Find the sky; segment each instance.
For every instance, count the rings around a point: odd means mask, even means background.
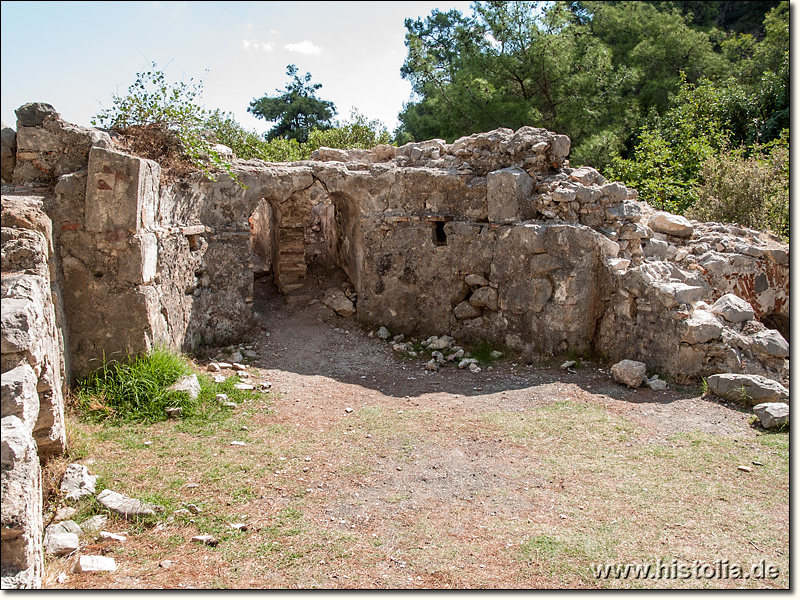
[[[400,68],[406,56],[404,19],[428,16],[435,7],[443,11],[455,8],[467,14],[471,2],[77,2],[38,2],[4,1],[0,4],[0,111],[4,125],[17,129],[14,110],[28,102],[49,102],[67,122],[89,127],[91,118],[102,109],[112,107],[111,94],[124,94],[137,75],[155,62],[170,82],[203,80],[202,105],[234,114],[237,121],[247,128],[266,133],[272,125],[246,112],[251,100],[276,93],[288,84],[287,65],[296,64],[301,75],[310,72],[314,83],[322,84],[317,96],[335,103],[340,120],[349,118],[352,109],[384,123],[392,132],[398,124],[397,115],[411,95],[411,85],[400,77]]]

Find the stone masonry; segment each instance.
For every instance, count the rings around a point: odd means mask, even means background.
[[[636,191],[606,180],[593,168],[568,166],[569,137],[530,127],[475,134],[448,144],[440,140],[346,151],[320,147],[309,161],[286,164],[233,160],[234,181],[222,173],[215,182],[199,173],[162,185],[159,164],[126,153],[106,132],[68,125],[49,104],[32,103],[18,109],[17,131],[2,126],[2,263],[3,587],[39,587],[42,573],[40,459],[64,451],[63,398],[65,387],[109,358],[122,359],[159,345],[188,351],[203,342],[219,344],[237,341],[253,327],[254,272],[269,272],[288,303],[305,299],[308,271],[315,265],[342,269],[349,280],[348,296],[360,321],[411,335],[447,335],[464,342],[485,340],[530,356],[597,353],[613,360],[632,359],[681,381],[716,374],[750,374],[788,385],[789,247],[774,236],[732,225],[700,223],[657,211],[638,201]]]

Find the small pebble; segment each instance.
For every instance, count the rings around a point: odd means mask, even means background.
[[[741,465],[736,468],[740,471],[747,472],[752,472],[752,468],[747,466]]]
[[[209,535],[199,535],[191,538],[191,541],[200,543],[211,546],[215,546],[219,543],[213,536]]]

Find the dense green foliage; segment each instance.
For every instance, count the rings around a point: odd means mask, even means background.
[[[294,139],[301,143],[308,141],[312,129],[324,130],[332,127],[331,121],[337,112],[333,103],[316,97],[316,93],[323,85],[318,83],[312,85],[310,72],[303,77],[299,77],[297,67],[293,64],[287,66],[287,75],[292,79],[282,92],[278,90],[278,96],[271,97],[266,95],[251,102],[248,111],[258,117],[277,124],[267,134],[267,140],[279,138]]]
[[[571,136],[571,165],[589,164],[639,190],[641,198],[660,208],[697,217],[731,220],[788,236],[789,56],[789,3],[772,1],[743,2],[723,1],[567,1],[547,2],[493,0],[473,3],[471,13],[433,11],[427,18],[405,20],[408,53],[400,74],[411,83],[414,95],[401,111],[395,144],[434,138],[449,139],[502,127],[538,126]],[[321,86],[291,64],[286,68],[290,81],[276,96],[253,99],[248,111],[275,124],[265,135],[245,129],[228,113],[204,110],[198,103],[203,82],[169,84],[154,63],[151,70],[139,74],[125,96],[112,96],[114,105],[98,114],[93,122],[117,129],[154,127],[178,133],[184,154],[207,173],[220,168],[231,174],[230,165],[214,150],[213,141],[231,147],[239,158],[284,162],[306,160],[317,147],[368,148],[391,140],[385,126],[354,111],[349,120],[334,121],[335,105],[316,96]],[[751,175],[755,179],[736,188],[730,182]]]
[[[789,177],[789,147],[787,138],[783,137],[762,147],[757,147],[748,155],[744,148],[727,149],[708,158],[703,164],[700,174],[701,182],[698,187],[698,200],[690,210],[689,215],[702,221],[735,222],[745,226],[770,230],[782,236],[788,241],[790,220]]]
[[[538,126],[569,135],[572,140],[571,163],[592,165],[640,190],[641,197],[658,207],[681,213],[693,208],[696,215],[709,214],[697,205],[709,202],[710,194],[726,194],[727,186],[711,186],[707,180],[725,162],[725,173],[742,172],[738,161],[749,161],[747,171],[776,161],[767,144],[781,138],[788,147],[789,107],[789,45],[788,2],[678,2],[584,1],[562,2],[474,2],[471,14],[434,10],[426,19],[406,20],[408,54],[400,74],[411,82],[415,96],[399,116],[398,142],[442,137],[451,140],[466,134],[502,127]],[[784,235],[789,231],[782,218],[764,222],[765,215],[787,212],[773,207],[737,217],[750,225],[768,227]],[[779,169],[761,170],[775,178],[769,185],[786,197],[788,181],[778,177]],[[738,200],[715,196],[712,205],[741,204]],[[717,215],[743,214],[716,210]]]

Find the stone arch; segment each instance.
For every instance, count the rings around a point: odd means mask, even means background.
[[[283,188],[264,185],[248,193],[251,212],[249,219],[253,255],[252,260],[254,272],[264,274],[270,273],[279,292],[284,295],[301,294],[305,286],[309,267],[319,265],[322,270],[341,268],[356,288],[362,268],[363,254],[358,220],[360,213],[358,201],[340,192],[329,193],[316,178],[311,185]]]
[[[356,291],[360,294],[363,269],[365,264],[363,239],[360,225],[361,219],[361,213],[358,201],[350,196],[341,192],[332,192],[330,196],[335,224],[334,237],[334,255],[337,265],[343,269]]]

